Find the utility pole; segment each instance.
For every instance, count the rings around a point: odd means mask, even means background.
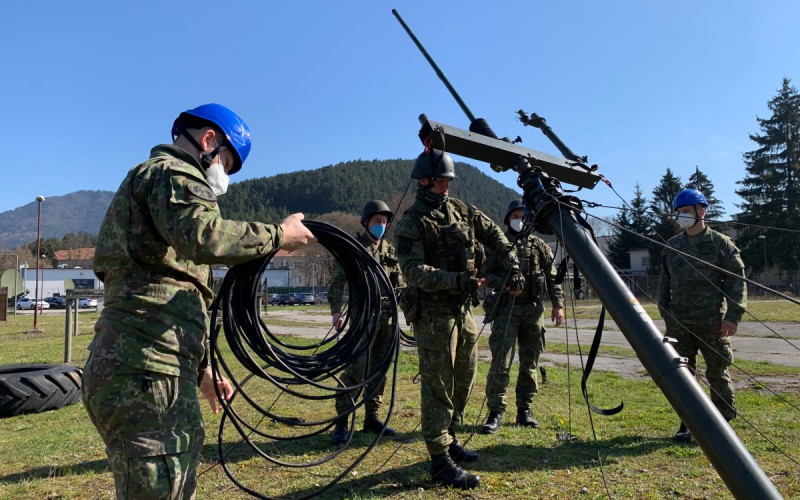
[[[39,329],[38,323],[39,303],[39,281],[40,259],[40,238],[41,216],[41,206],[45,199],[42,195],[35,197],[38,204],[37,225],[37,236],[36,259],[36,272],[35,293],[34,316],[34,322],[33,329],[27,332],[30,333],[44,333],[44,329]]]

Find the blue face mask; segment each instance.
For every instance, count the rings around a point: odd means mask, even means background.
[[[375,224],[369,228],[370,234],[376,239],[381,239],[383,236],[385,232],[386,226],[382,224]]]

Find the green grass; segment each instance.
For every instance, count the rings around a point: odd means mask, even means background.
[[[800,307],[783,300],[764,300],[750,298],[748,302],[748,311],[743,317],[742,321],[785,322],[800,322]],[[597,300],[581,300],[575,302],[574,317],[578,319],[594,319],[600,317],[601,303]],[[642,302],[643,307],[652,319],[663,319],[658,311],[658,307],[653,302]],[[573,306],[567,303],[566,310],[568,317],[573,317]]]
[[[419,386],[413,382],[417,369],[414,351],[402,352],[392,424],[399,436],[383,440],[350,475],[321,498],[495,499],[500,498],[607,498],[605,484],[613,498],[731,498],[727,489],[698,446],[673,443],[670,439],[679,421],[661,393],[650,379],[628,379],[609,372],[594,372],[589,384],[593,404],[606,408],[625,400],[625,408],[618,416],[592,416],[597,443],[580,392],[580,372],[569,373],[561,366],[548,368],[548,383],[542,386],[532,408],[542,427],[536,431],[505,424],[495,436],[471,435],[484,419],[483,394],[488,363],[480,363],[478,376],[459,438],[481,454],[480,461],[468,468],[482,476],[482,487],[466,494],[433,486],[429,481],[427,457],[419,430]],[[113,486],[102,444],[80,404],[51,412],[0,419],[0,498],[113,498]],[[225,452],[238,479],[263,494],[288,498],[313,492],[350,464],[371,440],[358,431],[351,447],[338,459],[312,470],[277,467],[256,455],[228,428],[223,434]],[[25,334],[32,325],[32,316],[20,316],[0,325],[0,364],[45,362],[56,363],[63,361],[63,316],[46,315],[39,320],[45,334]],[[737,392],[737,403],[742,414],[792,458],[800,461],[800,421],[795,410],[754,384]],[[800,497],[800,469],[740,418],[732,425],[752,454],[786,499]],[[205,409],[208,438],[199,470],[198,498],[248,498],[227,477],[216,461],[216,434],[221,417]],[[308,440],[277,443],[265,438],[255,439],[264,449],[289,461],[307,462],[333,450],[326,434]],[[761,363],[745,363],[748,371],[785,381],[778,392],[796,406],[800,406],[800,370]],[[309,402],[282,395],[276,406],[283,415],[309,418],[331,414],[331,401]],[[94,313],[80,314],[80,335],[74,338],[73,363],[81,367],[85,361]],[[246,388],[266,406],[276,400],[276,390],[254,379]],[[259,429],[288,433],[286,428],[268,420]],[[556,433],[567,430],[578,438],[572,441],[558,441]],[[566,345],[550,342],[548,352],[566,352]],[[632,356],[630,350],[619,348],[614,355]],[[256,420],[255,412],[236,406],[245,414]],[[513,411],[505,416],[513,421]]]

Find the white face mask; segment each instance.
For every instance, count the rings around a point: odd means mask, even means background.
[[[510,221],[510,227],[513,231],[517,232],[521,232],[524,225],[524,223],[523,219],[514,219]]]
[[[218,163],[213,163],[206,169],[207,181],[215,196],[219,196],[225,194],[227,190],[229,182],[229,176],[225,173],[225,169],[222,164],[217,162]]]
[[[690,228],[696,224],[697,220],[696,218],[688,214],[680,213],[677,217],[678,223],[681,229],[686,229]]]

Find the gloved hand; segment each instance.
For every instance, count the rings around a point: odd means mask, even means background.
[[[467,271],[458,274],[457,281],[457,285],[460,290],[465,293],[470,294],[476,291],[482,283],[484,279],[479,279],[472,274],[474,273]]]
[[[513,268],[510,273],[508,279],[507,283],[507,287],[510,292],[519,292],[523,290],[525,282],[525,279],[521,272],[518,268]]]

